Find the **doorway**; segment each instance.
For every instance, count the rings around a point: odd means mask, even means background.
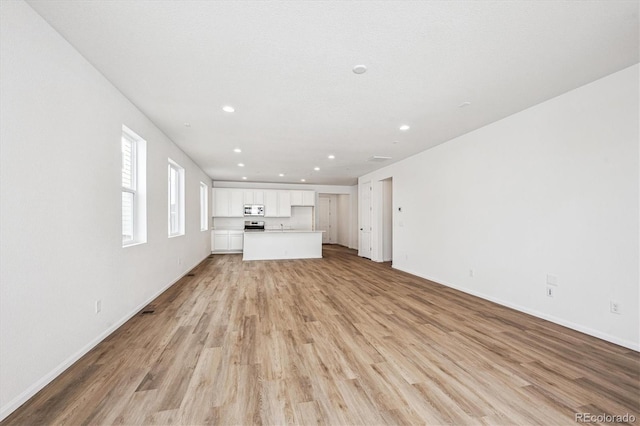
[[[359,256],[371,259],[372,248],[371,243],[371,218],[372,214],[371,201],[372,187],[370,181],[361,183],[359,190],[360,196],[360,227],[359,250]]]
[[[318,198],[318,230],[324,231],[322,235],[322,244],[333,244],[337,243],[337,233],[338,229],[337,222],[337,197],[333,194],[320,194]]]

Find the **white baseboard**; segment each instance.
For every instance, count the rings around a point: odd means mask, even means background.
[[[640,345],[639,343],[620,338],[567,320],[532,309],[506,301],[471,290],[460,286],[417,273],[413,271],[396,267],[392,265],[393,268],[410,274],[451,288],[495,303],[551,322],[574,330],[615,344],[626,348],[640,352]]]
[[[86,345],[64,361],[0,409],[0,421],[6,418],[14,411],[22,405],[87,353],[134,316],[155,299],[185,276],[205,259],[210,255],[208,254],[199,261],[189,268],[177,278],[166,285],[145,301],[139,305],[113,325],[107,329]]]

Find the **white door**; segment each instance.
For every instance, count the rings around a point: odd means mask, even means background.
[[[371,259],[371,216],[372,212],[371,207],[371,197],[372,191],[371,182],[365,182],[359,186],[360,200],[360,218],[359,223],[360,227],[359,252],[359,256]]]
[[[320,196],[318,206],[318,230],[323,231],[322,238],[322,244],[330,244],[335,242],[333,236],[331,198],[324,196]]]

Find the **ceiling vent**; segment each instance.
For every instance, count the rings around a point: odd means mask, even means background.
[[[373,156],[367,159],[369,160],[366,161],[373,162],[383,162],[391,159],[391,157],[383,156]]]

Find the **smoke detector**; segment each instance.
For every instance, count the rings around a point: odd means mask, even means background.
[[[367,71],[367,67],[364,65],[355,65],[352,71],[356,74],[362,74],[366,72]]]

